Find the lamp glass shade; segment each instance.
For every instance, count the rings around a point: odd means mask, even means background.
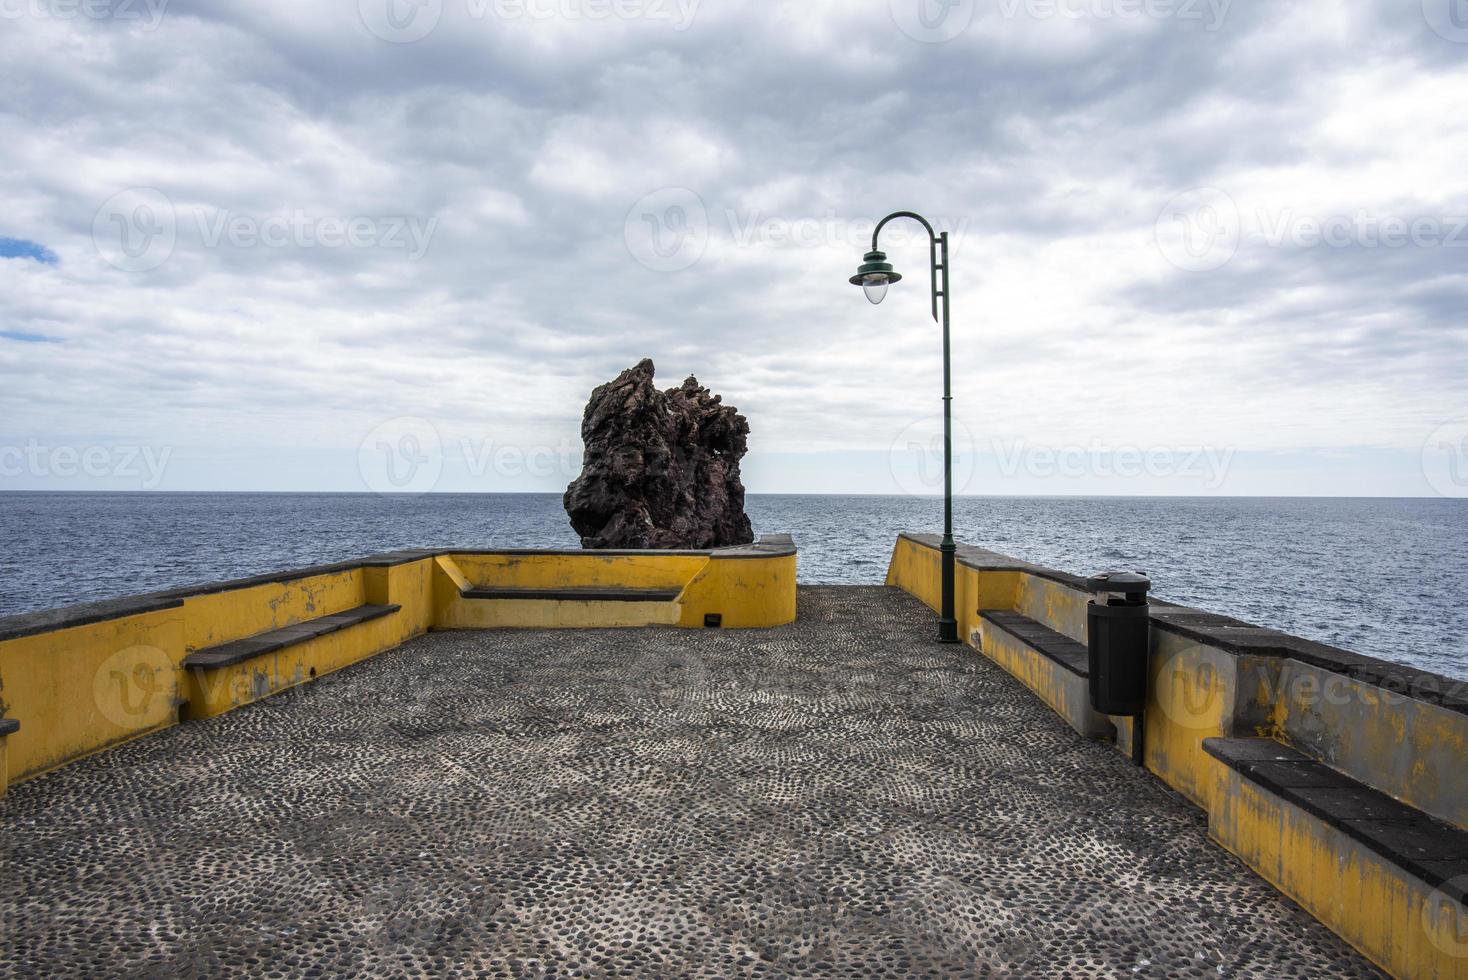
[[[875,305],[881,303],[885,297],[889,286],[901,281],[902,276],[894,270],[891,264],[887,263],[885,254],[875,250],[866,254],[864,261],[850,281],[854,285],[862,286],[869,301]]]

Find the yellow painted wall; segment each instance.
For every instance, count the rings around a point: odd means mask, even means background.
[[[1014,607],[1015,611],[1083,644],[1087,643],[1087,608],[1091,595],[1051,580],[1032,575],[1018,575],[1017,599]]]
[[[955,615],[960,636],[977,648],[980,621],[977,614],[981,610],[1016,610],[1022,577],[1021,573],[1010,570],[979,572],[959,562],[955,571]],[[894,547],[886,582],[890,586],[900,588],[922,601],[937,614],[941,605],[941,554],[934,548],[929,548],[905,538],[899,538]]]
[[[1468,830],[1468,776],[1464,772],[1468,751],[1468,715],[1291,659],[1283,662],[1271,706],[1273,735],[1325,759],[1337,768],[1447,822]]]
[[[706,555],[600,555],[593,553],[570,552],[543,554],[481,554],[449,556],[471,585],[511,588],[550,588],[583,587],[681,589],[711,559]]]
[[[400,645],[397,616],[388,616],[361,624],[227,667],[208,670],[192,668],[186,670],[187,711],[188,720],[213,717],[296,686],[306,683]]]
[[[939,611],[941,598],[941,555],[936,549],[923,546],[900,536],[894,546],[886,581],[887,586],[900,588],[922,601],[935,613]],[[959,574],[968,570],[960,566]]]
[[[425,633],[434,625],[434,582],[435,558],[427,558],[414,562],[386,567],[363,568],[363,602],[374,605],[399,605],[402,611],[386,620],[393,630],[390,634],[393,646]]]
[[[1210,835],[1374,962],[1398,977],[1468,980],[1468,914],[1461,905],[1387,863],[1349,837],[1293,805],[1258,790],[1254,784],[1226,767],[1217,802],[1210,815]]]
[[[183,702],[192,701],[189,717],[204,717],[249,700],[250,687],[271,692],[291,685],[298,674],[309,679],[314,668],[317,676],[394,646],[428,628],[431,606],[429,560],[387,569],[355,569],[183,598],[182,606],[0,642],[0,684],[6,715],[21,721],[21,730],[7,739],[5,758],[8,783],[31,777],[69,761],[177,723]],[[291,648],[298,661],[277,660],[267,682],[234,676],[249,665],[223,672],[208,685],[183,667],[184,658],[196,650],[363,605],[369,577],[405,611]]]
[[[4,740],[0,785],[28,778],[85,755],[177,723],[181,712],[188,718],[211,717],[309,681],[389,649],[434,628],[672,626],[702,627],[706,613],[720,613],[725,628],[775,626],[794,621],[796,608],[795,557],[791,554],[737,558],[702,555],[573,555],[482,554],[430,557],[389,567],[360,567],[187,597],[177,607],[0,642],[0,715],[21,721],[21,730]],[[197,650],[365,605],[400,605],[401,611],[229,667],[206,670],[185,669],[184,658]],[[680,600],[663,602],[555,602],[463,600],[459,591],[472,585],[515,587],[603,587],[681,590]]]
[[[360,568],[285,582],[263,584],[242,589],[188,597],[185,601],[185,642],[190,652],[214,646],[236,639],[314,619],[356,607],[364,603],[364,570]]]
[[[435,561],[434,627],[440,629],[633,627],[659,625],[701,628],[708,613],[720,614],[723,628],[751,628],[777,626],[794,621],[796,613],[795,555],[729,558],[713,555],[618,555],[598,556],[572,553],[520,555],[442,555]],[[607,587],[679,590],[677,600],[656,602],[478,600],[462,598],[461,590],[486,585],[525,588]]]
[[[1206,808],[1210,805],[1225,767],[1203,750],[1204,739],[1238,734],[1235,722],[1239,683],[1237,658],[1171,633],[1153,630],[1147,700],[1143,720],[1143,742],[1146,767],[1199,806]]]
[[[711,558],[688,584],[680,598],[681,613],[678,624],[684,627],[697,628],[704,626],[706,614],[720,614],[723,628],[756,628],[780,626],[794,621],[797,613],[796,556],[792,554],[765,558]]]
[[[501,560],[508,556],[444,555],[435,559],[434,622],[435,629],[548,628],[619,628],[677,624],[680,610],[676,602],[615,602],[603,601],[475,600],[462,597],[461,590],[476,586],[494,585],[523,588],[602,587],[681,589],[684,581],[672,581],[670,571],[642,558],[628,560],[625,578],[618,582],[616,559],[572,560],[572,555],[540,555]],[[677,569],[691,576],[708,558],[672,559]]]
[[[8,715],[21,723],[21,729],[7,738],[6,763],[10,782],[45,771],[88,753],[175,724],[179,702],[185,616],[183,608],[174,608],[0,642],[0,687]]]

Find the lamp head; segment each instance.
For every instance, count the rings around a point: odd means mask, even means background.
[[[882,302],[889,286],[902,280],[902,275],[894,271],[892,265],[886,261],[886,256],[884,252],[874,250],[866,254],[863,262],[850,282],[863,288],[868,300],[875,305]]]

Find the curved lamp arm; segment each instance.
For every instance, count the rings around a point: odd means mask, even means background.
[[[878,251],[878,243],[881,232],[892,221],[903,218],[909,218],[921,224],[930,237],[930,259],[932,306],[932,315],[935,322],[942,322],[939,315],[939,296],[946,297],[948,289],[947,252],[947,234],[939,235],[928,220],[916,212],[906,211],[898,211],[887,216],[879,222],[873,232],[872,251]],[[939,290],[938,275],[939,269],[943,270],[943,289]],[[939,260],[940,243],[943,252],[941,264]]]
[[[938,237],[930,223],[923,217],[915,212],[905,211],[898,211],[881,220],[874,230],[872,250],[878,250],[878,240],[881,232],[889,222],[901,218],[910,218],[920,223],[928,233],[932,241],[936,242]]]

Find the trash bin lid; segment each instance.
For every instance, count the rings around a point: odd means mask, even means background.
[[[1134,572],[1108,572],[1091,577],[1087,582],[1088,590],[1094,593],[1110,592],[1132,594],[1149,592],[1152,584],[1147,576]]]

